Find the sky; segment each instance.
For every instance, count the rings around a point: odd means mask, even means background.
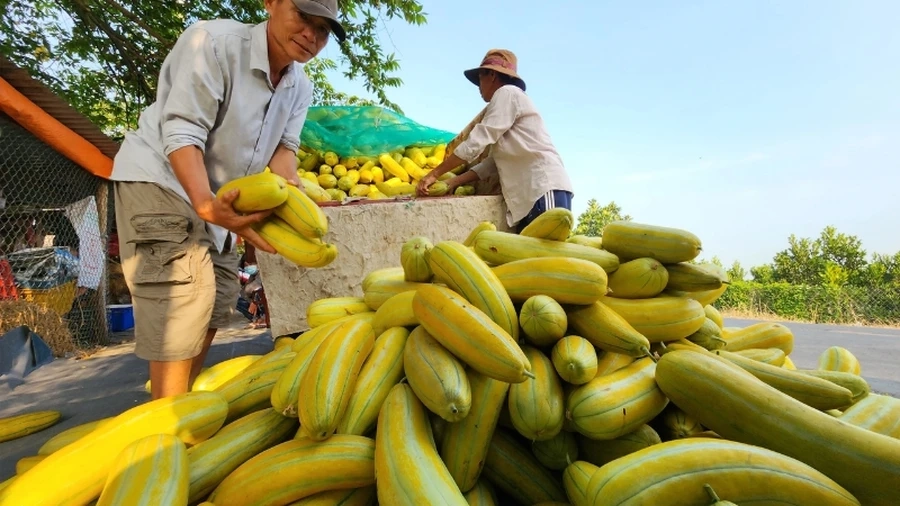
[[[404,85],[388,92],[408,117],[420,123],[454,132],[460,131],[484,106],[476,88],[463,77],[462,71],[478,65],[488,48],[505,48],[517,53],[519,70],[561,156],[576,190],[572,211],[578,216],[593,198],[603,205],[613,200],[638,222],[686,229],[698,235],[703,243],[701,258],[719,257],[727,266],[737,259],[746,267],[770,262],[775,253],[788,247],[788,236],[817,237],[826,225],[859,237],[868,253],[900,252],[900,35],[900,2],[895,0],[611,1],[532,1],[422,0],[429,22],[417,28],[398,20],[386,21],[380,37],[386,52],[396,52]],[[334,83],[340,90],[367,96],[361,85],[335,76]],[[320,56],[337,58],[340,50],[331,43]]]

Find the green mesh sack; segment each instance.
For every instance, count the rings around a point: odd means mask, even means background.
[[[422,125],[393,111],[378,106],[321,106],[309,108],[308,115],[301,134],[301,145],[322,152],[330,151],[342,156],[376,156],[386,152],[392,152],[412,146],[431,146],[448,142],[454,138],[456,134]]]

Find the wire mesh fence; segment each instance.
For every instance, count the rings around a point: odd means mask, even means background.
[[[745,316],[775,316],[787,319],[828,324],[900,326],[900,285],[895,283],[875,284],[864,286],[804,285],[780,283],[737,282],[732,284],[714,304],[718,309]]]
[[[116,266],[108,254],[111,200],[108,182],[89,173],[31,134],[6,115],[0,113],[0,333],[24,324],[43,338],[58,356],[107,343],[108,336],[107,303],[129,302],[120,292],[109,296],[110,278],[115,278]]]

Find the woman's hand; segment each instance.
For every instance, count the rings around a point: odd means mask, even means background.
[[[423,196],[428,196],[428,189],[438,178],[432,173],[428,173],[425,177],[421,179],[416,189],[418,195]]]
[[[243,214],[236,212],[233,207],[234,200],[239,196],[240,190],[236,189],[226,193],[219,198],[212,198],[196,209],[201,219],[224,228],[239,235],[258,249],[272,254],[276,253],[275,249],[268,243],[253,229],[252,225],[260,222],[271,214],[272,210]]]

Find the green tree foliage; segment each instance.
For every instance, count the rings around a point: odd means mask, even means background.
[[[609,223],[616,221],[631,221],[631,216],[622,214],[622,209],[614,201],[602,207],[599,204],[596,199],[589,199],[587,208],[578,218],[577,224],[574,233],[580,235],[584,235],[596,237],[602,237],[603,228]]]
[[[732,282],[745,280],[747,277],[747,273],[739,261],[735,260],[730,268],[726,271],[729,277]]]
[[[900,252],[893,255],[873,254],[869,260],[858,237],[841,233],[833,226],[827,226],[816,239],[793,236],[788,237],[788,247],[775,255],[771,263],[751,267],[748,272],[738,260],[725,270],[731,282],[727,289],[714,304],[720,309],[744,312],[774,314],[782,317],[824,323],[877,323],[900,324]],[[600,236],[606,223],[620,219],[630,220],[614,202],[602,207],[593,199],[588,202],[588,209],[579,216],[575,233]],[[721,260],[715,255],[710,260],[696,259],[691,263],[707,263],[723,267]]]
[[[792,234],[788,240],[788,248],[775,254],[772,263],[751,268],[752,281],[732,284],[716,305],[724,309],[731,308],[772,313],[780,316],[826,323],[871,322],[897,324],[900,320],[900,252],[893,255],[874,254],[869,258],[858,237],[838,232],[835,227],[829,226],[822,231],[818,238],[799,238]]]
[[[864,285],[870,281],[870,272],[866,252],[862,247],[861,241],[855,236],[839,233],[834,226],[827,226],[817,239],[797,238],[794,234],[789,237],[789,247],[775,255],[772,266],[773,280],[795,284],[807,284],[811,285],[826,284],[850,284],[856,286]]]
[[[127,129],[135,127],[140,112],[154,100],[157,76],[162,63],[175,41],[185,28],[198,20],[228,18],[250,23],[261,22],[266,16],[262,0],[176,0],[154,1],[126,0],[0,0],[0,52],[50,87],[111,135],[120,136]],[[387,21],[397,19],[415,25],[425,24],[426,16],[418,0],[341,0],[341,17],[348,34],[347,43],[340,45],[340,59],[317,58],[305,67],[315,86],[314,104],[319,105],[375,103],[403,112],[388,97],[387,91],[403,84],[396,73],[400,65],[394,54],[384,50],[377,35]],[[327,72],[341,68],[348,79],[359,80],[375,99],[370,102],[336,90],[328,81]]]

